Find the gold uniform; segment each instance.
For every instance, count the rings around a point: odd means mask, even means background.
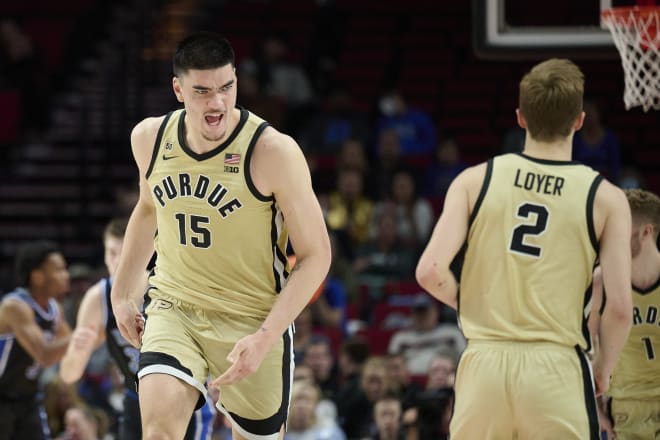
[[[618,439],[660,439],[660,363],[657,358],[660,354],[660,279],[648,289],[639,289],[633,285],[633,325],[628,340],[621,353],[614,371],[609,391],[610,398],[610,412]]]
[[[202,393],[199,404],[203,403],[207,376],[217,377],[229,367],[226,357],[238,339],[258,330],[286,281],[290,269],[286,256],[288,235],[282,213],[273,197],[260,194],[253,184],[249,171],[254,145],[268,123],[240,107],[240,122],[224,143],[207,153],[197,154],[186,145],[184,130],[185,110],[177,110],[168,114],[160,127],[150,165],[146,175],[155,205],[158,231],[155,240],[156,260],[145,302],[146,321],[141,350],[139,378],[151,373],[170,374],[194,386]],[[257,372],[233,385],[221,387],[218,408],[229,417],[245,437],[262,439],[275,438],[286,419],[293,366],[291,327],[280,343],[269,352]]]
[[[597,254],[597,240],[593,224],[593,202],[601,177],[593,170],[576,162],[542,160],[519,154],[506,154],[491,159],[487,164],[486,176],[471,217],[458,301],[459,323],[469,343],[459,362],[455,386],[457,395],[450,430],[452,439],[543,438],[579,439],[598,438],[598,426],[592,374],[584,351],[591,348],[586,323],[590,304],[592,271]]]

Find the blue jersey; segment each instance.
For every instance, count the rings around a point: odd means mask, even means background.
[[[39,390],[38,381],[42,368],[18,342],[13,333],[0,334],[0,400],[14,400],[34,398]],[[36,323],[43,331],[48,341],[53,338],[55,329],[60,319],[60,311],[56,299],[49,299],[47,308],[43,309],[34,299],[26,289],[18,288],[6,295],[3,301],[13,298],[25,302],[33,309]]]

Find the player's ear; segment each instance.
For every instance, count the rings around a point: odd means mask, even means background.
[[[579,115],[575,122],[574,127],[573,127],[575,132],[576,131],[580,130],[582,127],[584,122],[585,116],[586,115],[584,111],[581,111]]]
[[[520,127],[524,129],[526,129],[527,128],[526,123],[526,121],[519,108],[517,108],[516,111],[517,122]]]
[[[184,102],[183,96],[182,87],[180,79],[176,76],[174,76],[172,80],[173,90],[175,94],[178,101],[182,103]]]

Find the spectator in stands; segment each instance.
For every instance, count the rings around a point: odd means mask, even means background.
[[[406,410],[403,417],[407,424],[414,426],[418,438],[427,438],[442,439],[447,438],[449,430],[449,422],[452,414],[454,393],[453,389],[457,360],[456,350],[445,347],[438,350],[434,355],[429,364],[425,390],[418,393],[412,406]]]
[[[313,327],[318,329],[338,330],[344,337],[347,333],[346,311],[347,303],[347,293],[342,281],[338,278],[331,275],[328,275],[319,288],[320,291],[316,300],[310,304],[313,320]]]
[[[409,278],[414,271],[414,267],[416,254],[414,248],[407,245],[401,238],[398,231],[397,216],[394,212],[384,211],[377,220],[377,230],[374,237],[356,250],[356,256],[353,263],[353,268],[362,284],[369,285],[372,292],[379,292],[382,286],[388,282]]]
[[[617,182],[619,178],[621,163],[621,148],[618,138],[614,132],[603,124],[601,117],[600,109],[594,101],[585,100],[583,108],[586,115],[584,119],[582,129],[576,132],[573,141],[573,159],[585,164],[600,172],[612,182]]]
[[[416,296],[412,306],[412,328],[399,330],[392,336],[388,349],[388,353],[401,353],[405,356],[409,370],[414,375],[423,375],[427,374],[429,364],[436,352],[444,347],[449,347],[460,353],[465,349],[466,341],[460,330],[454,324],[440,324],[438,320],[440,304],[425,293],[421,293]]]
[[[346,435],[350,439],[354,439],[367,437],[375,433],[375,425],[373,417],[373,408],[375,403],[384,396],[389,389],[389,385],[384,358],[377,356],[368,358],[363,368],[360,381],[360,386],[357,393],[348,401],[337,402],[339,423]]]
[[[431,119],[427,113],[409,106],[402,95],[398,90],[392,90],[383,95],[379,102],[379,108],[381,115],[377,125],[377,133],[379,134],[388,129],[394,129],[399,135],[400,142],[402,147],[401,152],[403,156],[414,155],[430,155],[436,144],[436,131]]]
[[[346,401],[352,400],[359,389],[360,379],[363,368],[365,363],[369,357],[370,352],[370,348],[367,341],[363,338],[359,336],[355,336],[350,339],[344,341],[340,348],[338,358],[338,365],[341,384],[334,400],[339,404]]]
[[[450,136],[441,140],[436,147],[432,163],[427,169],[424,176],[423,195],[432,198],[444,198],[448,188],[451,183],[456,176],[468,166],[460,157],[460,150],[455,138]]]
[[[295,332],[294,331],[293,343],[294,357],[296,364],[300,364],[303,362],[306,350],[313,336],[313,318],[311,310],[309,306],[306,306],[294,320]]]
[[[373,202],[363,194],[363,175],[357,169],[339,169],[337,179],[337,190],[330,195],[326,212],[326,220],[329,230],[335,234],[341,251],[350,258],[354,248],[367,242],[373,207]]]
[[[406,359],[402,353],[392,353],[385,356],[386,367],[391,390],[396,394],[401,402],[403,410],[405,410],[413,406],[415,402],[417,394],[423,390],[419,383],[413,381],[408,367]]]
[[[376,433],[369,439],[376,440],[405,440],[404,429],[402,422],[402,405],[397,395],[389,392],[375,402],[373,411],[373,415],[376,428]]]
[[[63,307],[66,320],[70,326],[75,326],[76,318],[80,304],[85,292],[95,283],[95,275],[93,270],[87,263],[76,263],[69,266],[70,282],[70,288],[69,292],[62,302]]]
[[[257,77],[260,89],[266,96],[281,100],[287,109],[287,117],[284,123],[284,128],[287,133],[294,135],[298,133],[314,105],[315,95],[306,73],[301,66],[290,61],[289,56],[289,45],[288,36],[284,33],[269,33],[261,42],[255,57],[243,61],[239,70]]]
[[[352,139],[363,144],[367,142],[370,134],[368,120],[365,114],[356,110],[352,106],[352,100],[349,90],[338,83],[330,92],[324,107],[305,129],[301,135],[300,144],[306,154],[319,155],[337,155],[346,141]]]
[[[69,408],[66,412],[65,419],[66,430],[55,440],[98,440],[104,438],[107,429],[107,422],[105,414],[98,410],[94,410],[84,405],[80,405]]]
[[[260,86],[255,72],[249,69],[242,69],[237,72],[238,80],[240,87],[237,91],[237,103],[267,121],[275,128],[279,130],[282,129],[286,109],[284,103],[280,100],[271,98],[265,94]]]
[[[443,347],[436,352],[429,363],[427,376],[426,389],[431,390],[452,389],[454,385],[455,375],[458,358],[456,351],[452,348],[447,347]]]
[[[329,440],[345,440],[346,436],[333,419],[320,417],[317,411],[321,397],[321,393],[319,389],[314,383],[304,380],[299,380],[294,382],[292,386],[290,407],[287,422],[287,431],[284,436],[284,440],[314,440],[318,439]]]
[[[43,397],[45,413],[50,434],[54,437],[59,435],[65,431],[65,419],[67,411],[71,408],[84,406],[86,404],[74,384],[68,384],[61,380],[57,375],[53,375],[45,384]]]
[[[396,216],[396,220],[399,239],[408,247],[415,249],[421,249],[429,237],[436,218],[429,200],[418,196],[416,188],[416,183],[414,175],[410,171],[400,170],[393,175],[390,192],[388,199],[376,203],[373,213],[371,232],[373,236],[379,231],[375,222],[381,219],[383,213],[387,211],[392,213]]]
[[[311,368],[315,382],[321,389],[323,398],[333,399],[339,388],[339,383],[338,370],[335,361],[330,340],[326,336],[314,334],[305,348],[303,363]]]
[[[378,133],[376,148],[375,163],[372,164],[370,173],[366,175],[366,187],[365,192],[375,201],[386,199],[389,193],[394,174],[398,171],[407,167],[403,165],[402,149],[398,132],[392,128],[383,130]]]

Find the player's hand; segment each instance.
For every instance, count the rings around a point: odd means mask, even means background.
[[[93,325],[87,326],[76,327],[71,336],[70,344],[71,344],[75,350],[92,351],[93,347],[97,340],[98,336],[98,328]]]
[[[142,336],[144,329],[144,320],[138,308],[134,303],[127,301],[113,305],[113,313],[114,313],[118,328],[122,336],[133,346],[140,349]]]
[[[599,396],[597,399],[597,411],[601,434],[602,432],[606,432],[606,439],[611,440],[616,438],[613,428],[611,420],[607,413],[608,400],[609,400],[607,396]]]
[[[256,371],[259,367],[269,349],[266,344],[262,335],[258,333],[256,334],[251,334],[242,338],[237,342],[232,350],[226,358],[232,365],[220,376],[209,384],[213,387],[220,385],[227,385],[235,383]]]

